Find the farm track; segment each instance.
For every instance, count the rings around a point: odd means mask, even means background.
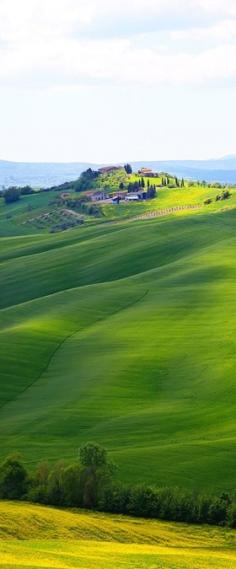
[[[177,206],[170,208],[166,208],[166,209],[148,212],[144,214],[134,217],[131,218],[132,221],[140,220],[145,219],[150,219],[158,217],[163,217],[175,212],[187,210],[187,211],[192,210],[198,210],[202,208],[203,207],[199,204],[195,205],[179,206]]]

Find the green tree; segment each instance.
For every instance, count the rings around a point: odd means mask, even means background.
[[[0,497],[3,499],[9,499],[11,500],[20,499],[26,494],[28,487],[29,481],[29,477],[27,471],[18,455],[10,455],[1,463],[0,468]]]
[[[25,186],[20,188],[20,191],[21,195],[27,195],[34,194],[34,190],[30,187],[32,186],[27,185]]]
[[[232,528],[236,528],[236,504],[232,504],[229,508],[228,513],[228,523]]]
[[[47,486],[47,498],[49,503],[55,505],[60,506],[64,505],[64,498],[63,475],[65,466],[63,461],[59,461],[59,462],[55,464],[48,477]]]
[[[46,504],[48,503],[48,483],[50,472],[49,464],[46,462],[42,462],[37,465],[36,470],[32,478],[31,485],[28,495],[29,500],[35,502]]]
[[[63,473],[62,477],[62,481],[64,496],[64,505],[71,507],[83,507],[83,498],[82,475],[83,471],[79,464],[73,464],[67,467],[66,467]]]
[[[98,444],[93,442],[88,442],[80,447],[79,452],[80,463],[83,468],[81,479],[83,490],[83,505],[88,508],[92,508],[97,507],[105,489],[107,484],[111,482],[114,471],[114,465],[108,461],[106,450]]]
[[[10,187],[12,188],[8,188],[4,193],[4,197],[6,205],[7,204],[13,203],[17,201],[19,201],[21,193],[20,189],[16,187]]]
[[[125,170],[128,175],[131,174],[132,174],[132,169],[131,165],[127,163],[127,164],[124,165],[124,168]]]

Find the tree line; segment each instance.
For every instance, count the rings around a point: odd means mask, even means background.
[[[19,455],[10,455],[0,463],[0,499],[15,500],[24,500],[51,506],[84,508],[112,513],[123,514],[147,518],[190,523],[219,525],[236,528],[236,502],[235,497],[223,492],[220,496],[203,495],[178,488],[160,488],[146,484],[136,485],[124,485],[116,480],[116,466],[109,460],[106,450],[96,443],[83,444],[79,449],[78,460],[70,464],[60,461],[50,466],[47,462],[39,463],[33,472],[28,470]]]
[[[21,195],[29,195],[34,193],[34,190],[29,186],[27,186],[21,187],[12,186],[2,192],[2,196],[4,199],[6,204],[8,204],[16,202],[20,200]]]

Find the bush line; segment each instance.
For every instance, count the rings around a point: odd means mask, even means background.
[[[235,496],[224,493],[220,496],[205,495],[187,491],[179,488],[160,488],[143,484],[134,486],[121,484],[115,479],[116,466],[108,460],[106,450],[96,443],[87,443],[80,447],[77,461],[69,465],[60,461],[51,466],[46,462],[39,463],[34,472],[29,472],[19,455],[9,455],[0,465],[0,498],[10,500],[24,500],[42,504],[63,507],[83,508],[111,513],[122,514],[168,521],[225,526],[236,528],[236,503]]]

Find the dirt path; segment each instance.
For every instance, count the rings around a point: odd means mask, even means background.
[[[162,217],[179,211],[190,210],[196,210],[201,209],[202,205],[196,204],[198,205],[192,205],[178,206],[161,210],[151,211],[135,217],[133,217],[129,220],[136,220],[149,219],[158,217]]]

